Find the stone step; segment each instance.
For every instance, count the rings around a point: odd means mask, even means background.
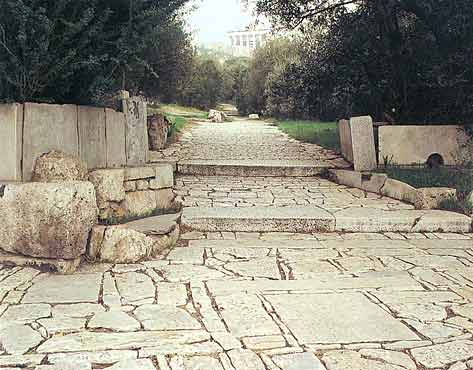
[[[472,231],[472,221],[470,217],[455,213],[444,211],[429,211],[407,210],[387,211],[383,209],[354,207],[333,213],[316,207],[300,206],[284,207],[219,208],[193,207],[184,209],[181,224],[183,228],[206,232],[290,232],[303,233],[326,232],[439,232],[465,233]]]
[[[253,176],[260,177],[308,177],[317,176],[324,172],[326,169],[334,167],[330,162],[325,161],[321,162],[309,161],[283,161],[269,160],[265,161],[219,160],[193,160],[191,161],[180,161],[178,164],[178,173],[186,175],[215,176],[234,176],[249,177]]]

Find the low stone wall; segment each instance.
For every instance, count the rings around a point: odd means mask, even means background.
[[[138,99],[132,98],[123,100],[123,113],[108,109],[83,106],[27,103],[21,104],[0,104],[0,147],[3,155],[0,164],[0,181],[30,182],[36,159],[43,154],[52,150],[64,152],[81,158],[86,164],[88,169],[121,167],[129,165],[143,165],[147,162],[148,150],[148,142],[146,104]]]
[[[405,165],[426,164],[430,156],[437,154],[441,156],[445,165],[453,165],[457,164],[459,147],[464,144],[468,139],[463,127],[459,126],[452,125],[448,126],[385,126],[379,128],[379,163],[386,161],[396,165]]]
[[[99,219],[102,223],[111,224],[121,223],[128,220],[150,216],[154,214],[165,213],[177,210],[181,206],[175,202],[176,196],[173,191],[174,180],[173,167],[169,164],[163,164],[144,167],[133,167],[121,169],[108,169],[92,171],[89,175],[89,179],[95,186],[97,197],[97,202],[99,209]]]

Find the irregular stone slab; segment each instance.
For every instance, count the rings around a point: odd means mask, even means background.
[[[280,335],[281,331],[263,307],[260,299],[254,295],[238,294],[240,295],[234,295],[222,297],[215,297],[220,313],[228,327],[231,333],[235,336],[240,338],[244,337],[255,336]]]
[[[230,357],[231,361],[236,370],[246,370],[250,369],[255,370],[265,370],[266,368],[260,358],[253,352],[249,350],[239,349],[235,349],[228,352],[228,356]]]
[[[282,320],[290,329],[301,344],[329,344],[338,343],[342,344],[364,342],[376,342],[406,340],[418,340],[419,338],[405,326],[384,311],[361,294],[357,293],[341,294],[293,295],[272,295],[267,297],[274,307]]]
[[[269,336],[259,336],[243,338],[242,341],[245,347],[252,350],[265,350],[277,348],[283,348],[287,346],[286,340],[283,336],[279,335],[271,335]],[[241,348],[240,347],[235,348]]]
[[[126,148],[125,135],[126,137],[125,128],[125,115],[121,112],[117,112],[111,109],[105,108],[106,129],[107,141],[106,139],[107,161],[107,168],[112,168],[121,167],[126,165]]]
[[[293,354],[281,355],[273,356],[272,359],[276,365],[280,367],[283,370],[326,370],[325,366],[321,362],[314,354],[310,353],[297,353]]]
[[[365,358],[381,360],[393,365],[400,366],[405,369],[416,370],[417,367],[413,360],[406,354],[401,352],[390,351],[378,349],[362,349],[359,353]]]
[[[28,326],[20,324],[13,324],[0,330],[0,342],[3,348],[8,354],[17,355],[21,355],[27,353],[31,349],[35,347],[43,341],[42,337],[39,333]]]
[[[456,213],[444,211],[418,211],[408,210],[388,211],[380,209],[363,207],[364,208],[355,208],[351,207],[335,213],[336,223],[335,231],[346,232],[450,232],[465,233],[471,231],[471,219],[467,216]]]
[[[172,250],[167,257],[167,259],[172,261],[172,263],[186,263],[202,265],[204,264],[204,248],[189,247],[185,248],[180,247]]]
[[[332,274],[328,276],[321,276],[316,279],[298,280],[284,280],[278,281],[277,285],[272,281],[232,281],[230,285],[228,281],[220,281],[216,280],[208,281],[207,284],[212,294],[218,295],[230,295],[242,292],[250,294],[259,293],[274,293],[287,291],[308,292],[317,292],[330,290],[347,289],[379,289],[383,288],[393,290],[423,290],[422,286],[412,278],[405,272],[397,272],[377,273],[371,272],[369,273],[361,273],[359,277],[355,278],[348,276],[335,276]]]
[[[183,344],[177,343],[169,343],[159,344],[159,346],[155,347],[146,348],[139,350],[139,357],[144,358],[156,356],[176,355],[189,356],[205,356],[203,355],[214,356],[223,352],[222,348],[214,342],[206,341],[204,342],[192,341],[192,343],[187,343]]]
[[[325,248],[321,241],[313,240],[292,240],[287,239],[279,240],[270,240],[258,239],[256,235],[255,237],[235,240],[191,240],[189,243],[189,247],[211,248],[217,251],[230,249],[235,250],[243,250],[245,249],[249,251],[256,249],[288,248],[293,249],[300,249]],[[246,257],[252,257],[250,255]]]
[[[213,176],[230,176],[253,177],[310,177],[319,175],[329,166],[321,164],[316,165],[311,161],[265,160],[210,160],[192,160],[180,161],[178,164],[178,170],[180,174],[190,175]]]
[[[355,370],[364,370],[368,369],[373,370],[404,370],[407,368],[387,363],[386,363],[379,359],[379,360],[363,358],[361,354],[353,351],[332,351],[325,354],[322,359],[326,365],[328,370],[344,370],[348,369]]]
[[[85,318],[55,317],[57,318],[52,318],[42,319],[38,321],[47,331],[48,335],[53,335],[59,333],[69,333],[78,331],[85,328]]]
[[[60,366],[56,365],[41,365],[36,367],[35,370],[92,370],[91,364],[86,362],[77,362],[73,364],[61,364]]]
[[[79,152],[81,159],[87,163],[89,169],[100,168],[105,168],[107,165],[107,143],[105,109],[85,106],[78,106],[78,122],[79,144]]]
[[[0,264],[8,265],[21,266],[25,266],[34,267],[41,271],[46,271],[61,274],[71,274],[75,272],[78,268],[81,262],[81,257],[73,259],[57,259],[45,258],[31,257],[19,255],[11,253],[4,253],[0,251]]]
[[[32,322],[38,319],[43,318],[49,317],[51,314],[51,306],[47,304],[24,304],[22,305],[10,306],[6,311],[0,318],[0,326],[8,325],[13,322],[20,323],[25,323]]]
[[[75,259],[85,253],[89,232],[97,221],[98,213],[93,185],[87,182],[70,182],[68,183],[26,183],[6,186],[3,195],[0,199],[0,245],[3,250],[28,256],[37,257],[67,259]]]
[[[184,284],[170,283],[166,283],[158,283],[157,287],[158,293],[158,304],[162,305],[179,306],[185,306],[188,300],[187,289]]]
[[[289,264],[292,274],[295,278],[300,279],[309,279],[318,277],[322,274],[329,274],[331,273],[336,274],[341,272],[333,265],[326,261],[314,260],[306,259],[308,260],[294,262]]]
[[[48,356],[48,361],[53,364],[73,364],[82,362],[86,362],[95,364],[100,365],[111,365],[116,363],[120,361],[127,360],[136,359],[138,354],[136,351],[120,350],[108,350],[110,351],[99,352],[62,353],[50,354]]]
[[[171,215],[166,215],[150,217],[126,223],[126,227],[141,233],[151,236],[156,235],[156,236],[169,234],[171,232],[176,228],[176,224],[179,218],[180,218],[180,214],[169,214]]]
[[[186,311],[184,309],[171,306],[161,305],[142,305],[133,312],[137,318],[142,324],[145,330],[182,330],[201,329],[201,324]]]
[[[22,301],[24,303],[77,303],[82,302],[97,303],[98,301],[101,279],[101,274],[82,274],[84,275],[64,276],[43,275],[35,281],[33,286],[27,292]]]
[[[310,232],[329,232],[334,231],[335,225],[334,217],[329,213],[322,209],[314,207],[299,207],[262,207],[240,208],[226,207],[228,208],[207,208],[203,207],[185,208],[182,217],[182,226],[191,228],[195,230],[202,231],[266,232],[276,232],[280,231],[309,233]]]
[[[28,355],[4,355],[0,356],[0,366],[4,367],[7,366],[24,367],[28,367],[38,365],[42,362],[46,355],[38,354],[30,354]]]
[[[439,339],[459,336],[464,332],[460,329],[457,329],[451,326],[444,325],[443,323],[439,322],[424,323],[414,320],[405,320],[406,323],[412,327],[418,332],[424,336],[430,339]]]
[[[103,312],[105,311],[104,307],[98,304],[84,303],[80,303],[76,304],[60,305],[55,305],[52,310],[53,314],[53,317],[61,316],[75,318],[83,318],[94,315],[99,312]]]
[[[148,149],[147,114],[146,103],[139,98],[129,98],[123,100],[123,109],[126,119],[125,128],[126,126],[126,150],[127,164],[130,166],[141,165],[146,162]]]
[[[137,331],[141,327],[139,322],[124,312],[120,311],[111,311],[107,312],[102,312],[96,313],[87,325],[89,329],[106,329],[121,332]]]
[[[451,308],[453,312],[457,315],[459,315],[469,319],[469,320],[473,321],[473,303],[469,303],[471,304],[468,304],[460,306],[452,306]]]
[[[24,110],[23,147],[23,181],[30,181],[35,161],[39,155],[52,150],[58,150],[75,156],[79,156],[78,140],[78,117],[77,106],[73,105],[60,105],[46,104],[24,103]]]
[[[268,278],[276,280],[281,280],[281,274],[278,267],[276,258],[268,257],[265,258],[253,259],[249,261],[241,261],[226,263],[224,268],[238,275],[243,276],[264,278]]]
[[[1,140],[0,145],[2,148],[2,160],[0,164],[0,180],[5,181],[22,181],[21,163],[22,159],[23,119],[23,105],[17,104],[0,104],[0,136]]]
[[[136,360],[125,360],[121,361],[110,367],[107,369],[114,370],[156,370],[151,360],[149,359],[138,359]]]
[[[441,368],[458,361],[464,361],[470,359],[473,353],[473,341],[460,340],[431,346],[412,349],[411,353],[415,360],[422,365],[428,368]]]
[[[150,277],[142,273],[132,272],[116,275],[115,277],[118,289],[124,301],[124,303],[128,304],[150,298],[154,300],[155,296],[155,287]]]
[[[218,360],[214,358],[206,356],[201,356],[203,357],[181,358],[181,361],[177,361],[183,366],[183,370],[224,370],[222,366]],[[172,367],[172,361],[171,364]]]
[[[164,346],[177,346],[192,343],[203,342],[210,339],[210,335],[204,331],[194,330],[195,331],[159,332],[154,331],[123,333],[114,333],[84,332],[62,336],[56,336],[48,340],[39,347],[37,353],[51,353],[91,351],[105,351],[110,349],[119,350],[123,350],[144,348],[156,346],[157,343]]]
[[[368,116],[361,117],[351,117],[349,126],[350,128],[353,153],[353,162],[355,171],[367,171],[377,169],[377,163],[375,145],[373,123],[372,118]]]
[[[163,273],[166,279],[171,282],[179,282],[200,281],[204,281],[222,278],[225,276],[222,272],[205,266],[191,265],[193,266],[185,265],[169,265],[167,266],[159,267],[156,269]]]

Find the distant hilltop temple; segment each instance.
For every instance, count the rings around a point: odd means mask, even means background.
[[[270,28],[265,24],[257,25],[259,24],[250,24],[245,29],[241,30],[232,31],[228,33],[231,45],[232,54],[235,56],[250,56],[256,48],[264,44],[271,34]],[[249,14],[254,12],[254,8],[256,4],[256,0],[236,0],[241,6],[244,12]]]

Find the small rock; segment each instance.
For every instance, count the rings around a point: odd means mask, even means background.
[[[65,153],[57,151],[51,151],[44,154],[37,158],[32,177],[33,182],[54,182],[77,181],[85,181],[87,177],[87,166],[83,163],[82,163],[78,157]]]
[[[96,190],[97,201],[101,209],[103,202],[119,202],[125,200],[124,175],[124,169],[107,169],[105,170],[98,170],[94,171],[89,174],[89,180],[93,183]]]

